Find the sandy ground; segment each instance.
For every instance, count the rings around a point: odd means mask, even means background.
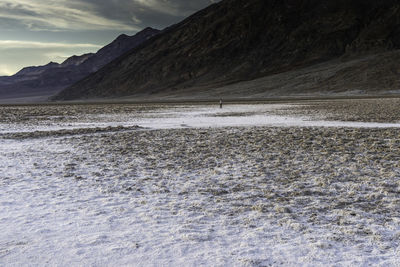
[[[273,105],[240,105],[226,106],[221,110],[214,106],[202,105],[118,105],[20,106],[0,108],[0,184],[2,189],[0,193],[0,265],[83,265],[100,266],[131,265],[236,266],[307,265],[311,266],[400,265],[400,215],[399,210],[400,147],[397,99],[360,101],[307,102]]]

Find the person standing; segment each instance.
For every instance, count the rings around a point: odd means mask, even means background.
[[[222,99],[221,97],[219,101],[220,107],[222,110],[223,101],[222,103]]]

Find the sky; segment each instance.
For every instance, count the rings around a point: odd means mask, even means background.
[[[60,63],[72,55],[79,55],[90,52],[95,52],[105,45],[111,42],[119,35],[123,33],[131,35],[147,27],[162,29],[180,21],[186,17],[218,0],[0,0],[0,76],[7,75],[12,75],[24,67],[43,65],[52,61]]]

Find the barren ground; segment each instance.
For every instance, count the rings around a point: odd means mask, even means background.
[[[0,264],[5,265],[183,265],[187,266],[204,265],[262,266],[279,265],[399,265],[400,209],[400,165],[399,112],[397,99],[371,99],[365,100],[311,101],[284,104],[226,105],[222,110],[212,105],[116,105],[10,106],[0,108],[0,227]]]

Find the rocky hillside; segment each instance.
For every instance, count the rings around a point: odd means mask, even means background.
[[[120,35],[118,38],[108,45],[104,47],[86,61],[82,63],[81,68],[83,70],[89,70],[90,72],[94,72],[118,57],[141,44],[145,41],[152,37],[161,31],[148,27],[133,36],[129,36],[124,34]]]
[[[82,56],[77,56],[75,55],[71,57],[64,61],[61,65],[61,67],[76,66],[78,66],[85,62],[89,59],[96,55],[92,53],[87,53],[89,54],[80,55]]]
[[[60,93],[55,99],[63,100],[85,98],[111,97],[133,95],[144,95],[187,90],[184,88],[211,88],[266,76],[295,70],[336,59],[349,60],[367,55],[398,49],[400,45],[400,5],[399,1],[345,0],[326,1],[312,0],[226,0],[210,6],[165,31],[87,78]]]
[[[121,35],[117,39],[94,54],[85,54],[81,56],[72,56],[60,64],[52,62],[44,66],[32,67],[28,67],[23,69],[13,76],[7,77],[0,77],[0,98],[13,98],[28,97],[40,95],[48,97],[71,85],[99,69],[116,58],[139,45],[160,32],[155,29],[148,28],[133,36]]]

